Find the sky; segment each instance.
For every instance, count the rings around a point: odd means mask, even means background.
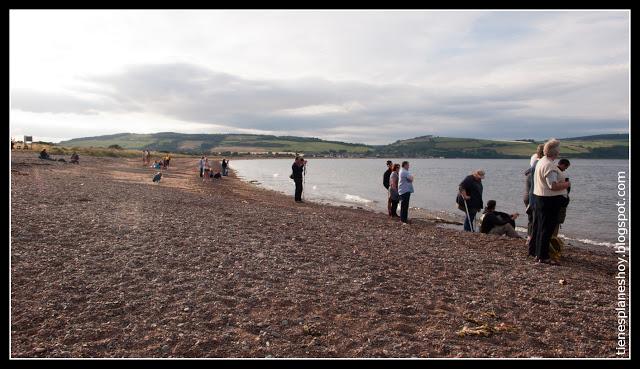
[[[127,132],[242,133],[307,136],[368,144],[385,144],[422,135],[499,139],[539,139],[629,132],[630,11],[400,11],[84,10],[11,10],[10,15],[10,136],[33,135],[35,140],[50,141]]]

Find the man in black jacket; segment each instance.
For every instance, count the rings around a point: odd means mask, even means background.
[[[496,200],[489,200],[484,211],[485,215],[482,221],[480,232],[485,233],[499,235],[506,235],[515,238],[521,238],[515,230],[515,219],[520,215],[516,213],[510,215],[503,212],[495,211],[496,204]]]
[[[306,165],[307,161],[302,158],[297,156],[292,166],[292,178],[295,183],[295,202],[302,202],[303,181],[303,177],[304,167]]]
[[[386,190],[387,190],[388,202],[387,206],[389,215],[392,215],[392,203],[391,196],[388,191],[390,186],[390,176],[393,171],[393,165],[392,161],[388,160],[386,163],[388,169],[384,172],[383,177],[383,185]]]
[[[459,191],[466,203],[468,210],[468,216],[465,216],[464,226],[463,227],[465,231],[476,231],[473,228],[473,224],[476,215],[483,207],[482,193],[483,191],[482,180],[485,176],[485,171],[478,169],[464,179],[459,186]]]

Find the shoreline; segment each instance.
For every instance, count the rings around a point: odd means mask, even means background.
[[[617,260],[606,252],[567,247],[561,266],[538,265],[528,258],[520,241],[482,234],[469,235],[417,219],[407,227],[371,211],[309,203],[297,204],[288,196],[250,185],[233,176],[212,182],[201,182],[193,159],[173,159],[160,184],[151,183],[152,169],[142,168],[136,159],[82,158],[80,165],[41,162],[33,155],[14,155],[11,162],[11,357],[615,357],[615,342],[606,332],[615,330],[615,317],[607,307],[617,298],[610,279]],[[551,309],[556,313],[543,317],[532,313]]]
[[[460,228],[454,228],[454,226],[463,226],[464,216],[456,217],[453,213],[442,210],[433,210],[416,207],[410,207],[410,219],[419,219],[440,224],[440,226],[461,232],[465,232]],[[567,246],[573,246],[590,250],[608,250],[613,254],[615,245],[609,242],[593,240],[582,240],[566,236],[560,233],[559,237],[564,240]],[[386,214],[385,210],[372,206],[360,205],[356,202],[340,201],[323,198],[324,199],[317,199],[305,200],[320,205],[344,207],[369,211],[378,214]],[[236,170],[230,169],[239,180],[248,185],[264,190],[271,191],[279,195],[290,196],[284,192],[277,189],[265,187],[259,180],[248,180],[239,175]],[[526,239],[526,227],[519,226],[515,229],[520,235]],[[415,216],[416,212],[419,215]]]

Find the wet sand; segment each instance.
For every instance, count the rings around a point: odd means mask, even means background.
[[[568,246],[561,266],[539,265],[526,255],[524,241],[483,234],[467,234],[419,219],[406,227],[382,214],[364,210],[309,203],[295,204],[292,198],[245,183],[232,176],[204,184],[197,174],[197,159],[173,159],[160,184],[150,182],[155,170],[142,167],[139,159],[81,157],[81,165],[41,161],[32,153],[13,153],[11,201],[11,357],[615,357],[615,257],[610,250],[588,250]]]

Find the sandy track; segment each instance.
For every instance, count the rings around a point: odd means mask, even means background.
[[[360,210],[312,204],[297,205],[288,197],[243,183],[232,177],[206,184],[195,174],[195,160],[172,159],[173,164],[159,185],[151,183],[152,169],[141,168],[137,159],[83,158],[81,166],[43,161],[19,152],[12,157],[11,226],[11,353],[13,357],[477,357],[507,356],[512,357],[610,357],[615,355],[614,278],[615,258],[607,253],[570,248],[562,266],[537,265],[527,257],[522,242],[486,235],[469,235],[421,221],[405,227],[383,215]],[[487,336],[458,336],[458,330],[486,325],[494,330]]]

